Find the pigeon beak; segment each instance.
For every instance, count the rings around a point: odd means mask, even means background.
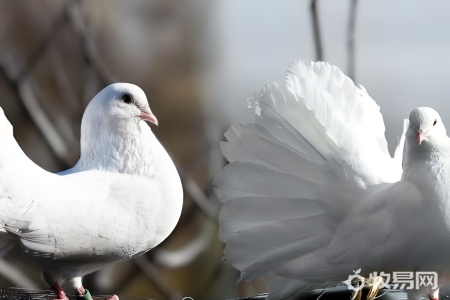
[[[421,145],[422,141],[425,139],[425,135],[421,132],[418,132],[417,135],[417,141],[418,145]]]
[[[141,114],[139,116],[142,120],[147,121],[156,125],[158,125],[158,121],[154,114],[149,110],[141,110]]]

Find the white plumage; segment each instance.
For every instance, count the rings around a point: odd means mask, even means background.
[[[59,174],[49,173],[32,162],[22,151],[12,135],[12,127],[2,112],[0,119],[0,132],[2,143],[0,150],[0,224],[4,231],[19,238],[25,250],[33,255],[37,263],[42,267],[46,281],[56,290],[59,298],[65,297],[60,287],[67,287],[71,293],[82,291],[81,278],[110,262],[128,259],[145,252],[159,244],[172,232],[180,217],[183,199],[181,182],[174,164],[145,121],[157,122],[149,107],[145,94],[138,86],[118,82],[107,87],[90,102],[83,116],[81,131],[81,157],[74,167]]]
[[[378,107],[363,87],[357,86],[336,67],[322,62],[307,62],[297,61],[289,69],[286,80],[269,85],[249,101],[255,109],[255,124],[234,124],[226,133],[227,142],[222,143],[222,152],[230,163],[216,178],[216,191],[223,206],[219,218],[221,239],[226,243],[225,254],[227,261],[240,270],[242,279],[249,280],[264,274],[274,274],[286,279],[272,289],[271,298],[293,297],[304,285],[344,280],[360,267],[364,275],[377,271],[438,271],[443,278],[450,266],[449,212],[450,143],[438,113],[429,108],[419,108],[412,111],[403,136],[393,158],[389,155],[384,133],[385,127]],[[423,139],[418,143],[419,132]]]

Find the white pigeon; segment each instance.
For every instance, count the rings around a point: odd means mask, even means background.
[[[87,107],[83,116],[81,128],[81,153],[79,161],[73,168],[58,174],[47,172],[32,162],[22,151],[12,135],[12,127],[2,112],[0,116],[0,136],[2,143],[0,150],[0,230],[19,239],[25,251],[33,255],[36,262],[42,269],[44,279],[56,292],[58,299],[67,299],[64,290],[80,295],[87,293],[82,284],[82,277],[111,262],[129,259],[152,249],[168,237],[175,227],[180,217],[183,200],[183,193],[180,179],[174,164],[145,121],[157,124],[157,120],[150,110],[145,93],[133,84],[117,83],[108,86],[93,98]],[[114,294],[110,299],[118,299]]]
[[[255,111],[255,124],[234,124],[225,134],[227,141],[222,143],[222,152],[230,163],[218,175],[215,182],[217,195],[223,204],[219,218],[221,239],[226,243],[225,252],[226,260],[241,272],[241,279],[250,280],[262,275],[274,275],[281,279],[276,286],[272,286],[269,298],[282,299],[297,296],[306,290],[327,282],[343,281],[359,269],[366,277],[372,272],[431,271],[438,272],[441,285],[450,267],[450,142],[439,114],[431,108],[415,108],[405,124],[405,131],[393,158],[389,155],[384,133],[385,128],[379,108],[363,87],[357,86],[336,67],[323,62],[309,62],[297,61],[289,69],[286,80],[269,85],[249,101]],[[408,291],[411,300],[427,293],[431,299],[437,297],[437,289],[428,287]]]

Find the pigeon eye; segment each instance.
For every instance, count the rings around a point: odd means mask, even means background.
[[[433,126],[435,126],[437,122],[437,119],[435,119],[433,123]]]
[[[134,103],[134,99],[133,99],[132,95],[128,94],[129,93],[124,93],[121,97],[120,99],[125,103],[127,104],[131,104]]]

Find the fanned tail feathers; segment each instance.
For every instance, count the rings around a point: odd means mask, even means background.
[[[230,163],[215,179],[216,192],[223,205],[219,218],[221,239],[226,243],[225,254],[227,261],[240,270],[242,279],[250,279],[276,269],[294,259],[306,255],[323,247],[329,242],[336,223],[346,209],[345,205],[357,200],[347,196],[372,184],[397,181],[401,175],[401,160],[390,158],[384,134],[384,124],[378,107],[363,87],[358,87],[336,67],[322,62],[306,62],[298,61],[290,67],[285,81],[269,85],[249,101],[255,112],[255,124],[238,124],[231,127],[225,134],[227,141],[221,144],[223,154]],[[343,187],[348,191],[337,196],[334,191]]]

